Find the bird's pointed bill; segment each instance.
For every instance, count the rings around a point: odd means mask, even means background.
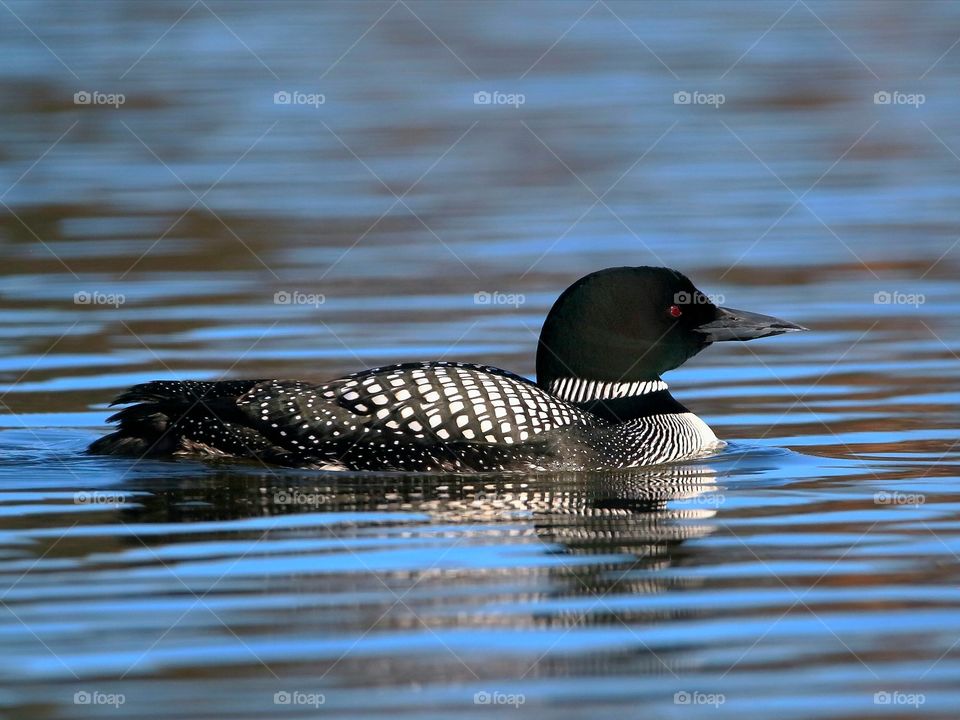
[[[771,316],[730,308],[718,307],[718,317],[712,321],[699,326],[696,331],[705,335],[709,342],[732,341],[744,341],[792,332],[807,330],[805,327]]]

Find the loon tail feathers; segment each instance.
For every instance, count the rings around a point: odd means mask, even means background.
[[[164,457],[187,451],[221,455],[240,450],[239,455],[253,456],[274,446],[253,429],[237,423],[235,399],[263,381],[257,380],[239,381],[155,381],[136,385],[119,395],[110,406],[129,405],[108,418],[108,422],[119,424],[117,430],[93,442],[86,451],[91,454]],[[201,431],[196,435],[209,439],[222,438],[225,448],[210,442],[197,443],[189,438],[188,428]]]
[[[153,381],[132,386],[116,398],[110,405],[114,406],[142,402],[163,402],[180,401],[188,403],[201,403],[205,401],[230,397],[239,397],[264,380],[216,381],[189,381]]]

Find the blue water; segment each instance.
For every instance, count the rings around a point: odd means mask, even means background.
[[[960,507],[958,435],[958,104],[960,3],[284,2],[7,2],[0,5],[0,133],[0,579],[0,714],[18,718],[490,717],[674,717],[797,718],[954,717],[960,697]],[[727,305],[783,316],[812,332],[710,349],[667,377],[675,394],[731,443],[721,454],[694,463],[609,474],[458,476],[322,474],[223,462],[142,461],[84,456],[83,447],[106,430],[107,404],[124,386],[156,378],[295,377],[317,380],[392,361],[435,359],[478,361],[532,375],[539,323],[559,291],[585,272],[621,263],[675,266]],[[323,104],[274,104],[277,92],[324,94]],[[74,104],[77,92],[125,95],[121,105]],[[673,102],[683,92],[724,97],[717,105]],[[482,92],[514,95],[514,104],[474,104]]]

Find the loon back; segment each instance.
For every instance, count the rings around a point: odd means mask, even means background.
[[[118,398],[117,403],[137,402],[109,419],[121,423],[118,431],[94,443],[90,452],[162,456],[198,453],[253,458],[278,464],[329,469],[442,470],[501,469],[517,448],[526,444],[544,451],[543,433],[574,426],[590,427],[593,417],[552,397],[525,379],[494,368],[456,363],[418,363],[371,369],[320,385],[293,380],[262,380],[231,382],[154,382],[137,386]]]

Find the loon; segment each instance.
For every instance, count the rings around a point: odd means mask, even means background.
[[[769,316],[717,306],[679,271],[656,267],[614,267],[587,274],[567,288],[554,303],[542,327],[536,355],[536,382],[496,367],[448,361],[397,364],[365,370],[321,384],[295,380],[155,381],[137,385],[120,395],[111,405],[129,405],[108,419],[120,427],[89,445],[88,453],[150,457],[194,456],[244,458],[280,466],[326,470],[450,472],[585,470],[611,470],[692,459],[715,452],[724,446],[706,423],[673,398],[661,376],[716,341],[749,340],[807,329]]]

